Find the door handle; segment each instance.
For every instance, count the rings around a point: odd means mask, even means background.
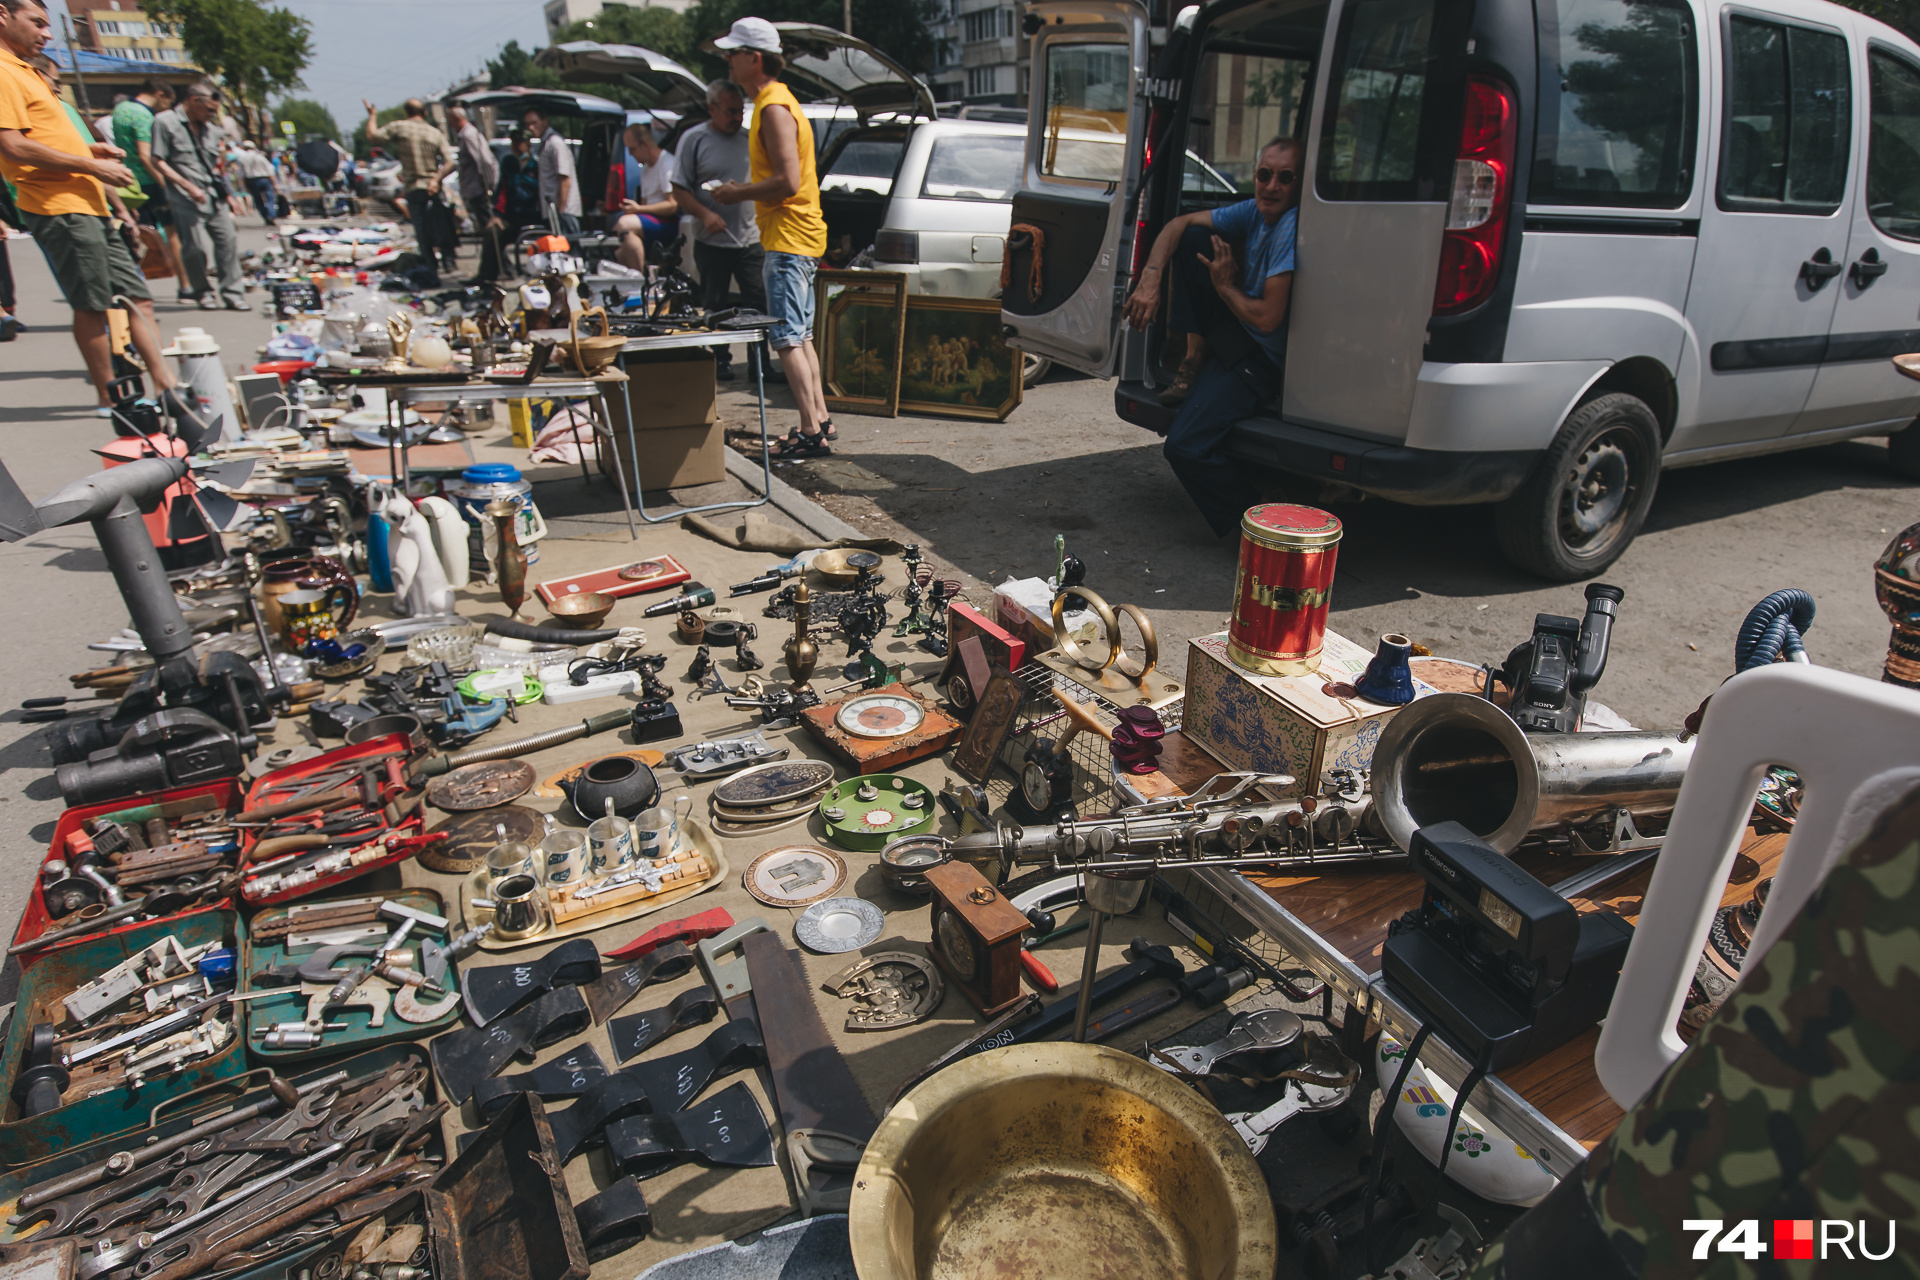
[[[1799,275],[1807,284],[1810,290],[1816,292],[1822,288],[1826,282],[1841,274],[1843,269],[1842,265],[1834,262],[1831,251],[1824,246],[1815,251],[1811,258],[1803,262]]]
[[[1887,273],[1890,264],[1881,260],[1876,248],[1868,248],[1863,255],[1849,267],[1849,278],[1857,289],[1863,290],[1867,288],[1876,280]]]

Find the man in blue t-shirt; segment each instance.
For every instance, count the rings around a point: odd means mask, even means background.
[[[1187,351],[1174,384],[1161,394],[1163,403],[1180,405],[1162,452],[1214,532],[1223,538],[1237,530],[1242,513],[1258,498],[1245,469],[1226,458],[1225,445],[1233,425],[1272,398],[1279,390],[1285,365],[1288,307],[1295,261],[1295,229],[1304,150],[1294,139],[1276,139],[1261,150],[1255,173],[1255,196],[1249,200],[1172,219],[1160,233],[1125,308],[1130,325],[1145,332],[1160,311],[1165,277],[1171,272],[1175,282],[1167,292],[1169,328],[1187,335]]]

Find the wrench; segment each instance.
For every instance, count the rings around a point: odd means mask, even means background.
[[[1240,1016],[1221,1039],[1204,1046],[1180,1047],[1155,1050],[1153,1062],[1164,1070],[1178,1069],[1194,1076],[1208,1076],[1221,1060],[1238,1053],[1282,1049],[1295,1043],[1302,1034],[1303,1026],[1298,1016],[1288,1011],[1275,1008],[1256,1011]]]
[[[1225,1117],[1256,1157],[1261,1153],[1275,1131],[1288,1120],[1297,1115],[1331,1110],[1345,1104],[1351,1093],[1352,1085],[1326,1086],[1296,1079],[1286,1081],[1287,1088],[1279,1100],[1260,1111],[1227,1113]]]

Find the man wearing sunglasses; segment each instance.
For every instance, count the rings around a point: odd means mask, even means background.
[[[1174,384],[1161,394],[1163,403],[1180,406],[1164,445],[1164,456],[1218,537],[1237,531],[1242,512],[1258,498],[1244,469],[1227,459],[1224,446],[1232,426],[1278,393],[1285,364],[1288,306],[1295,261],[1295,227],[1303,151],[1297,140],[1282,138],[1266,144],[1257,161],[1253,199],[1172,219],[1160,232],[1124,310],[1136,330],[1145,331],[1160,312],[1166,276],[1174,276],[1167,294],[1169,329],[1186,335],[1187,350]]]

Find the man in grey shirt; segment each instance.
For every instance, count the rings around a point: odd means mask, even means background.
[[[557,130],[552,129],[545,114],[537,108],[529,108],[524,114],[523,121],[531,135],[540,140],[538,165],[540,194],[543,215],[548,204],[557,209],[560,233],[573,242],[579,238],[582,203],[574,156],[569,143]]]
[[[182,263],[188,275],[184,294],[194,297],[202,310],[248,311],[238,253],[236,228],[227,201],[230,191],[219,167],[224,151],[224,135],[215,122],[220,90],[204,79],[188,86],[177,106],[154,116],[151,154],[168,191],[169,208],[179,237]],[[217,263],[218,300],[206,276],[210,256]]]
[[[730,283],[737,283],[742,307],[765,312],[766,302],[762,273],[764,260],[752,201],[723,205],[715,201],[706,185],[720,181],[745,182],[749,176],[748,132],[744,127],[745,97],[739,85],[725,79],[712,81],[707,88],[708,121],[685,131],[676,147],[673,194],[682,211],[694,219],[694,258],[699,277],[701,306],[713,311],[727,305]],[[731,347],[718,348],[716,375],[721,381],[733,381]]]
[[[471,122],[464,108],[456,106],[449,109],[448,118],[456,150],[459,192],[481,238],[481,257],[475,280],[479,282],[493,282],[500,274],[498,229],[493,223],[492,197],[498,183],[499,169],[497,161],[481,132]]]

